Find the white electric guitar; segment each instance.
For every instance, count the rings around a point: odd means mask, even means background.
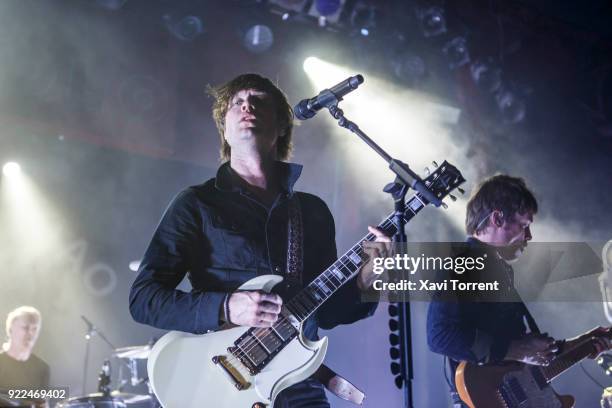
[[[282,390],[311,376],[324,361],[328,341],[326,337],[318,341],[310,341],[303,336],[301,324],[345,283],[356,276],[367,257],[362,248],[362,243],[375,240],[374,234],[368,234],[288,302],[284,303],[279,320],[270,328],[235,327],[208,334],[198,335],[180,332],[171,332],[162,337],[154,346],[148,360],[148,374],[154,393],[164,408],[263,408],[271,405]],[[465,180],[457,169],[446,161],[424,180],[428,188],[441,200]],[[275,275],[263,275],[247,281],[238,290],[261,290],[269,293],[283,278]],[[408,200],[404,217],[407,222],[429,203],[417,193]],[[378,227],[390,234],[395,233],[396,229],[390,214]]]

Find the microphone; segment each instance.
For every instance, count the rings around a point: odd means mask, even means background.
[[[93,324],[92,322],[87,319],[84,315],[81,315],[81,319],[85,322],[88,327],[87,332],[84,337],[88,340],[94,335],[97,333],[97,329]]]
[[[337,84],[330,89],[325,89],[312,99],[304,99],[297,104],[294,108],[294,114],[297,119],[304,120],[311,118],[321,109],[325,108],[337,103],[343,99],[343,96],[356,89],[364,80],[363,76],[358,74],[347,79]]]

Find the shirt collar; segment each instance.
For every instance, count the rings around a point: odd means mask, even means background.
[[[486,252],[497,253],[497,251],[495,247],[485,242],[481,241],[476,238],[472,236],[468,236],[466,239],[466,242],[470,248],[473,248],[488,251]]]
[[[299,164],[276,161],[275,165],[279,173],[281,184],[281,188],[290,195],[292,195],[294,186],[301,174],[303,166]],[[231,192],[242,191],[242,188],[235,182],[234,178],[235,176],[228,161],[220,166],[217,172],[215,180],[215,186],[219,191]]]
[[[477,249],[483,250],[492,255],[496,262],[502,263],[506,268],[512,269],[511,265],[507,263],[504,259],[501,258],[496,247],[485,242],[481,241],[474,237],[468,236],[466,239],[468,246],[472,248]]]

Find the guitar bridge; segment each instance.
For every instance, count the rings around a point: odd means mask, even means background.
[[[213,363],[222,370],[222,371],[238,390],[248,389],[251,385],[233,364],[224,356],[214,356],[212,359]]]

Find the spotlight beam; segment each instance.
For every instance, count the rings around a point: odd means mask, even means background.
[[[7,162],[3,167],[3,173],[5,177],[11,178],[18,177],[21,173],[21,168],[19,164],[15,162]]]

